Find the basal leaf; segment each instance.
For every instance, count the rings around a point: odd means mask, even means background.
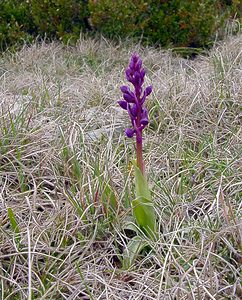
[[[153,204],[151,201],[143,197],[140,197],[132,201],[132,205],[133,211],[136,221],[139,226],[144,232],[146,235],[153,239],[154,239],[156,230],[156,216]]]
[[[150,191],[148,185],[148,183],[146,179],[142,174],[140,170],[137,166],[135,162],[133,162],[135,174],[135,180],[136,196],[137,198],[142,197],[146,198],[146,199],[151,201],[151,196]]]
[[[156,230],[156,216],[153,203],[151,198],[151,194],[149,189],[147,180],[146,179],[143,175],[140,170],[134,162],[135,178],[136,195],[136,199],[132,201],[132,206],[134,215],[137,223],[142,230],[143,230],[146,235],[153,239],[154,239]]]
[[[131,239],[127,245],[123,255],[123,265],[124,269],[129,269],[132,265],[134,261],[139,254],[148,244],[147,242],[142,240],[139,236],[135,236],[135,237]]]

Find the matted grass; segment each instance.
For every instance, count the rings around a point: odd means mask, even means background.
[[[229,39],[209,52],[207,56],[199,56],[194,61],[173,56],[171,52],[134,45],[129,43],[114,45],[104,39],[96,40],[82,38],[76,47],[65,47],[55,43],[49,44],[43,43],[24,48],[15,54],[5,53],[0,57],[0,101],[1,105],[0,124],[0,289],[1,299],[148,299],[239,299],[242,295],[241,282],[241,247],[242,237],[241,218],[242,178],[242,122],[241,118],[242,98],[242,35]],[[123,132],[129,121],[126,115],[116,104],[121,95],[119,87],[125,83],[124,72],[131,55],[135,51],[140,55],[147,71],[146,84],[153,84],[153,92],[148,101],[151,121],[144,138],[144,154],[147,172],[159,221],[160,238],[135,260],[134,264],[128,271],[122,268],[122,253],[132,233],[123,229],[124,222],[131,214],[129,203],[134,194],[133,175],[129,162],[134,158],[134,141],[124,137]],[[116,196],[117,206],[115,212],[109,209],[109,197]]]

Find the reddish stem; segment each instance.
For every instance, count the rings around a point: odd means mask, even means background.
[[[137,165],[140,170],[143,176],[144,174],[144,167],[142,145],[142,132],[141,130],[140,135],[139,137],[137,133],[136,136],[136,149]],[[138,108],[137,117],[137,125],[138,129],[140,127],[141,111],[141,107]],[[138,97],[139,101],[140,103],[140,99]]]
[[[144,165],[142,153],[142,138],[141,141],[138,141],[136,138],[136,153],[137,161],[137,165],[140,170],[142,174],[143,176],[144,174]]]

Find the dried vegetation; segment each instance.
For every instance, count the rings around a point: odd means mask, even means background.
[[[5,52],[0,59],[0,233],[0,291],[2,299],[141,299],[241,299],[242,230],[241,225],[242,171],[242,133],[241,129],[242,89],[242,35],[228,39],[215,47],[206,55],[190,60],[175,56],[170,52],[126,43],[115,45],[105,40],[94,40],[82,38],[76,47],[65,47],[58,44],[36,44],[13,54]],[[133,142],[124,138],[123,130],[127,121],[126,116],[116,103],[120,96],[119,86],[124,83],[124,69],[128,62],[130,54],[135,51],[142,57],[147,73],[147,84],[152,83],[154,91],[149,100],[150,124],[145,134],[145,161],[159,218],[160,232],[159,242],[155,243],[138,258],[131,269],[123,271],[121,264],[122,252],[131,232],[122,230],[122,225],[130,210],[127,205],[133,194],[133,175],[128,163],[133,157]],[[117,199],[117,209],[112,213],[107,203],[111,191]]]

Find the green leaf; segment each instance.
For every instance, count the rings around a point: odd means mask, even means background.
[[[139,169],[136,164],[134,164],[135,174],[136,199],[132,201],[133,214],[134,214],[136,221],[138,225],[143,231],[146,235],[152,239],[154,239],[156,235],[156,216],[154,208],[154,205],[151,198],[151,194],[148,186],[148,182]]]
[[[151,201],[143,197],[141,197],[132,201],[132,205],[133,211],[136,221],[139,226],[147,236],[153,239],[155,238],[156,226],[156,216],[153,204]]]
[[[20,232],[15,216],[12,209],[10,208],[8,208],[8,215],[10,222],[12,230],[16,233],[19,233]]]
[[[137,198],[142,197],[146,198],[146,199],[151,201],[151,196],[150,191],[148,185],[148,183],[146,179],[143,175],[140,170],[137,166],[135,162],[133,162],[135,174],[135,180],[136,196]]]
[[[123,258],[123,268],[125,269],[129,269],[132,265],[134,261],[142,250],[147,246],[148,246],[148,244],[147,242],[142,240],[139,236],[135,236],[129,241],[125,250],[124,249]]]
[[[130,222],[126,222],[122,225],[122,229],[125,230],[133,231],[134,232],[138,235],[141,233],[142,233],[140,227],[139,227],[135,224],[133,222],[129,221]]]
[[[15,237],[18,249],[19,249],[20,243],[20,230],[16,219],[12,209],[10,208],[8,208],[7,213],[8,211],[8,215],[10,222],[11,227],[14,233],[15,233]]]

